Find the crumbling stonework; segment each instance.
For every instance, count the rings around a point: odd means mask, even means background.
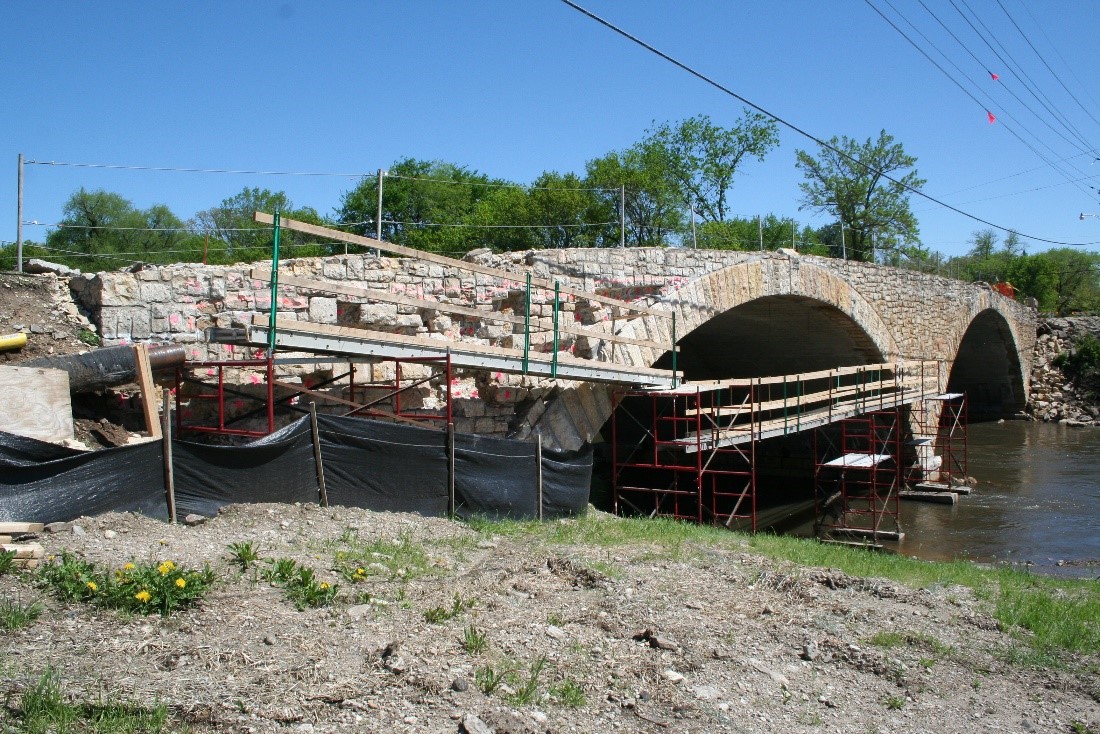
[[[1031,374],[1031,398],[1027,407],[1027,414],[1032,420],[1063,423],[1069,425],[1100,425],[1100,406],[1082,390],[1060,369],[1053,364],[1054,359],[1061,353],[1070,351],[1081,337],[1088,334],[1100,339],[1100,316],[1043,319],[1040,323],[1035,349],[1035,362]]]
[[[562,250],[493,254],[486,250],[467,254],[467,260],[516,273],[510,280],[412,259],[353,255],[284,261],[281,272],[289,275],[515,315],[524,313],[524,275],[560,280],[563,285],[676,312],[680,338],[713,317],[754,299],[776,295],[796,295],[828,303],[849,317],[867,333],[886,360],[940,359],[945,378],[968,327],[979,313],[993,310],[1007,322],[1025,376],[1030,370],[1035,331],[1032,311],[982,286],[895,268],[802,255],[786,250],[764,253],[653,248]],[[253,355],[250,349],[206,342],[205,329],[242,327],[272,308],[269,284],[252,277],[253,266],[266,273],[271,264],[222,266],[184,264],[126,272],[77,275],[69,281],[76,300],[97,325],[106,345],[147,340],[188,344],[192,360],[245,358]],[[538,429],[550,445],[571,448],[593,437],[611,412],[608,388],[503,375],[467,373],[452,385],[458,430],[525,437]],[[358,303],[351,297],[282,287],[274,307],[279,318],[359,326],[376,331],[517,347],[511,324],[405,305]],[[600,325],[613,315],[600,304],[565,298],[560,311],[576,325]],[[671,344],[669,321],[648,316],[624,326],[623,336]],[[662,355],[657,350],[638,347],[616,348],[615,362],[650,366]],[[552,295],[536,291],[531,304],[532,322],[548,330],[553,318]],[[558,347],[584,357],[599,349],[600,339],[565,337]],[[438,403],[442,389],[437,385],[411,396],[428,408]],[[332,369],[313,365],[310,374]],[[387,368],[373,364],[374,374]]]

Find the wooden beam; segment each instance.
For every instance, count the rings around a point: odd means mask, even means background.
[[[470,271],[518,283],[524,280],[525,273],[517,273],[481,265],[411,248],[380,240],[365,237],[288,218],[280,217],[281,228],[297,231],[323,238],[341,241],[441,265]],[[673,314],[668,311],[660,311],[638,307],[627,302],[593,293],[560,286],[560,292],[582,299],[620,308],[637,314],[669,319]],[[254,221],[263,224],[274,224],[274,215],[256,211],[254,215]],[[546,279],[532,278],[532,285],[553,291],[554,283]]]
[[[43,531],[44,527],[44,523],[26,522],[0,522],[0,534],[11,535],[26,533],[38,533]]]
[[[142,343],[134,346],[136,365],[137,381],[142,394],[142,405],[144,421],[148,435],[153,438],[161,438],[162,434],[156,400],[155,401],[156,392],[149,361],[147,345]]]
[[[425,300],[388,292],[314,280],[284,274],[281,270],[278,275],[279,285],[344,295],[378,301],[502,322],[525,326],[526,320],[522,317],[443,302]],[[612,333],[587,331],[568,327],[559,327],[558,332],[562,333],[667,351],[671,345],[619,336]],[[270,283],[271,273],[255,267],[250,274],[251,279]],[[548,329],[539,329],[538,332],[553,333]]]

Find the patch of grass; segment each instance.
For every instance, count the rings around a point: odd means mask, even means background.
[[[258,550],[251,541],[242,541],[242,542],[230,543],[227,547],[232,557],[231,560],[239,566],[242,571],[247,571],[260,560],[260,555]]]
[[[198,570],[180,568],[172,561],[128,563],[113,572],[99,567],[65,552],[59,557],[39,569],[37,578],[40,585],[49,588],[63,601],[79,601],[121,611],[168,616],[175,610],[192,606],[203,598],[216,579],[214,572],[208,567]]]
[[[0,630],[13,631],[28,626],[39,618],[44,608],[40,602],[32,602],[28,604],[23,604],[17,601],[5,599],[0,599]]]
[[[0,551],[0,576],[1,576],[9,572],[14,566],[14,561],[17,555],[15,551]]]
[[[97,333],[87,328],[82,328],[77,335],[77,339],[81,342],[87,345],[97,347],[102,344],[102,339]]]
[[[486,695],[491,695],[504,681],[509,672],[508,670],[498,670],[490,665],[482,667],[475,670],[475,685]]]
[[[349,529],[344,531],[339,540],[329,546],[335,547],[333,568],[351,583],[364,581],[371,576],[380,576],[392,579],[408,580],[433,573],[432,561],[423,546],[412,541],[408,535],[402,535],[396,541],[383,539],[367,540],[359,538],[357,530]]]
[[[509,702],[514,706],[521,706],[529,704],[537,700],[538,692],[539,678],[547,662],[547,658],[542,655],[529,666],[527,678],[520,686],[516,692],[509,696]]]
[[[941,657],[946,657],[952,653],[953,649],[933,636],[925,633],[886,631],[881,631],[876,633],[867,640],[872,645],[885,648],[908,647],[926,650],[932,652]]]
[[[906,702],[904,697],[899,696],[889,696],[883,701],[886,707],[891,710],[899,710],[903,708]]]
[[[1075,720],[1070,721],[1070,727],[1074,734],[1097,734],[1097,729],[1089,725],[1087,721]]]
[[[567,678],[549,689],[550,697],[558,704],[566,707],[578,709],[584,707],[587,702],[586,696],[583,687],[571,679]]]
[[[269,566],[260,575],[272,585],[282,588],[287,599],[293,603],[299,611],[309,608],[328,606],[334,601],[338,593],[338,585],[319,580],[312,568],[298,565],[293,559],[286,558],[268,559]]]
[[[475,654],[484,652],[488,647],[488,641],[486,633],[479,631],[474,625],[468,625],[464,628],[463,643],[463,647],[466,652],[470,654]]]
[[[439,606],[428,609],[424,614],[425,621],[432,624],[439,624],[462,615],[466,610],[473,607],[476,602],[473,598],[465,600],[457,593],[455,593],[451,607]]]
[[[106,732],[122,734],[154,734],[165,730],[168,717],[167,706],[160,705],[150,708],[115,701],[98,704],[72,703],[66,700],[59,678],[54,671],[46,671],[34,687],[23,693],[19,731],[29,734],[44,734],[48,732],[64,733],[74,731]]]

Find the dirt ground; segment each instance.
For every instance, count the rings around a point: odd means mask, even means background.
[[[66,550],[115,569],[130,561],[171,561],[190,568],[210,564],[219,579],[200,605],[167,618],[122,614],[57,600],[27,577],[0,576],[0,597],[45,603],[45,613],[32,625],[0,636],[0,732],[14,721],[23,692],[47,669],[58,670],[66,693],[81,701],[108,699],[168,705],[172,729],[196,732],[833,732],[1096,732],[1100,714],[1100,682],[1096,678],[1010,662],[1021,641],[1000,630],[985,604],[963,587],[909,588],[881,580],[852,578],[834,570],[795,567],[756,555],[746,544],[686,545],[674,551],[641,542],[614,546],[494,535],[445,519],[316,506],[236,505],[198,526],[169,525],[130,514],[84,518],[40,538],[50,555]],[[292,558],[340,588],[333,606],[299,611],[277,588],[232,563],[227,545],[252,541],[264,559]],[[367,554],[366,582],[351,583],[333,571],[339,553]],[[1070,670],[1097,669],[1100,657],[1065,660]],[[512,673],[487,695],[487,671]],[[471,629],[485,636],[485,650],[467,644]],[[525,683],[533,695],[519,702]]]
[[[27,345],[20,349],[0,351],[0,365],[16,366],[28,360],[84,353],[95,348],[95,328],[77,309],[68,293],[67,281],[50,274],[34,275],[0,272],[0,336],[22,333],[27,334]],[[120,410],[128,395],[136,391],[136,386],[122,386],[100,394],[73,396],[74,430],[76,440],[91,449],[123,445],[136,436],[137,418],[129,419],[128,412]]]

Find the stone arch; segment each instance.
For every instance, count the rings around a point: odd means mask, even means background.
[[[980,310],[971,318],[958,342],[952,362],[947,385],[948,391],[967,392],[970,415],[979,419],[1003,417],[1024,409],[1027,397],[1024,367],[1011,321],[995,307],[990,306]]]
[[[688,379],[712,379],[789,373],[856,364],[867,364],[897,359],[898,349],[894,335],[872,305],[848,282],[835,273],[795,256],[785,259],[767,258],[736,264],[697,279],[667,299],[679,322],[682,366]],[[657,359],[657,366],[668,366],[670,354]]]

